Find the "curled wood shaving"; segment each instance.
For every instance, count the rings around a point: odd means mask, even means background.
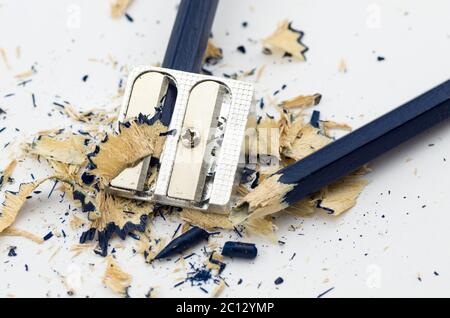
[[[239,224],[250,218],[261,218],[287,208],[288,205],[280,200],[286,193],[293,189],[294,185],[290,184],[283,184],[278,182],[280,175],[274,175],[266,179],[251,192],[248,194],[237,203],[237,207],[230,214],[230,221],[235,224]]]
[[[303,108],[305,108],[318,105],[320,103],[322,96],[321,94],[315,94],[313,95],[301,95],[297,96],[285,101],[281,102],[281,106],[286,109]]]
[[[97,217],[92,217],[91,213],[89,214],[89,218],[92,222],[90,227],[101,231],[106,229],[109,224],[114,224],[121,229],[123,229],[127,223],[140,224],[143,215],[147,216],[153,212],[153,204],[149,202],[143,202],[115,196],[109,194],[104,191],[98,191],[95,204],[96,206]]]
[[[61,176],[61,178],[66,180],[70,183],[61,183],[61,190],[70,194],[71,194],[74,187],[79,184],[83,184],[80,175],[80,171],[82,166],[74,164],[67,164],[59,161],[53,160],[47,160],[53,169],[56,175]]]
[[[259,68],[258,69],[256,73],[256,76],[255,81],[258,82],[259,82],[259,81],[263,75],[266,67],[266,65],[263,65]]]
[[[146,237],[144,237],[139,240],[136,241],[136,253],[142,255],[146,256],[146,254],[149,250],[151,245],[151,241]]]
[[[211,39],[208,39],[207,45],[204,56],[204,63],[211,64],[217,64],[223,57],[222,49],[219,48],[215,46]]]
[[[114,107],[112,110],[108,110],[100,109],[96,108],[85,111],[79,111],[75,109],[72,105],[66,105],[63,109],[64,113],[70,118],[74,120],[79,122],[92,124],[97,125],[102,125],[106,126],[111,124],[117,121],[118,115],[117,117],[118,109]]]
[[[71,246],[70,251],[74,253],[75,254],[71,257],[73,258],[77,257],[79,255],[84,251],[88,249],[90,249],[94,248],[95,245],[93,244],[76,244]]]
[[[31,76],[35,73],[33,70],[30,70],[26,71],[16,74],[15,77],[17,79],[23,79],[27,78]]]
[[[107,259],[107,264],[103,279],[103,283],[110,289],[114,292],[119,294],[123,296],[127,296],[127,290],[131,283],[132,279],[131,275],[125,272],[121,269],[116,261],[110,256]]]
[[[367,180],[361,178],[357,175],[350,175],[326,187],[322,191],[322,197],[318,203],[318,207],[326,211],[330,214],[337,216],[343,213],[351,208],[356,204],[356,200],[359,195],[368,182]]]
[[[134,166],[142,159],[146,157],[151,156],[158,158],[161,153],[165,137],[160,134],[168,129],[158,121],[152,124],[142,123],[138,123],[137,119],[126,125],[121,125],[120,133],[111,135],[99,145],[95,153],[88,155],[90,160],[95,167],[90,173],[99,177],[101,184],[106,185],[121,172],[126,168]]]
[[[309,216],[315,213],[316,212],[316,208],[315,208],[317,200],[309,199],[311,198],[306,198],[292,205],[285,209],[285,213],[286,212],[292,215],[302,217]]]
[[[352,130],[352,127],[345,123],[339,123],[331,121],[322,121],[321,124],[325,135],[329,136],[330,134],[330,130],[337,129],[341,130],[350,131]]]
[[[13,224],[19,212],[26,201],[28,196],[40,185],[44,182],[55,177],[47,177],[40,180],[30,183],[25,183],[20,185],[18,192],[6,192],[5,199],[1,207],[0,214],[0,233]]]
[[[225,288],[225,283],[223,279],[220,279],[219,284],[214,290],[212,294],[212,297],[216,298],[220,296]]]
[[[23,149],[30,154],[42,157],[49,160],[59,161],[60,162],[70,164],[80,165],[84,164],[87,160],[86,156],[89,149],[84,143],[87,138],[81,135],[73,135],[64,134],[55,136],[46,135],[40,135],[30,144],[26,144]]]
[[[274,224],[271,217],[257,217],[253,218],[250,218],[244,222],[245,233],[262,236],[269,239],[273,242],[276,242],[277,239],[275,235],[276,226]]]
[[[43,238],[32,233],[24,230],[21,230],[11,226],[7,227],[9,228],[4,229],[1,233],[2,236],[7,236],[22,237],[30,240],[38,244],[42,244],[44,242]]]
[[[299,160],[311,154],[330,143],[332,139],[320,133],[320,129],[314,127],[309,124],[305,124],[300,130],[296,139],[291,144],[290,148],[284,148],[282,153],[287,157],[291,158],[295,160]]]
[[[304,122],[304,118],[301,114],[297,116],[292,120],[288,114],[283,114],[280,120],[280,146],[282,150],[282,153],[287,150],[292,150],[293,143],[299,135],[302,128],[306,125]]]
[[[9,63],[6,51],[4,48],[0,48],[0,55],[7,69],[10,70],[11,68],[10,64]]]
[[[309,49],[301,42],[303,36],[303,32],[293,29],[291,25],[292,23],[287,20],[284,20],[278,24],[277,28],[273,34],[263,40],[264,47],[270,51],[275,50],[280,51],[288,54],[302,61],[306,60],[304,53]]]
[[[112,0],[112,1],[110,4],[110,11],[111,17],[116,18],[118,18],[124,15],[127,9],[130,5],[132,1],[133,0]]]
[[[218,214],[201,211],[190,209],[183,209],[180,213],[180,218],[189,223],[205,229],[212,229],[216,228],[229,229],[229,230],[233,229],[233,224],[229,220],[227,215]]]
[[[75,215],[72,215],[72,216],[69,223],[71,228],[74,230],[78,229],[82,227],[86,224],[86,221],[80,218]]]

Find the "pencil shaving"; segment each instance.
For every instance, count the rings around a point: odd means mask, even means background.
[[[121,269],[116,261],[110,256],[107,259],[106,271],[105,271],[103,279],[103,283],[110,289],[114,292],[122,296],[127,296],[127,290],[131,284],[132,278],[129,274],[125,272]]]
[[[305,54],[308,49],[301,41],[303,36],[303,32],[293,29],[291,24],[293,23],[287,20],[283,20],[285,21],[280,22],[277,28],[273,34],[263,40],[265,48],[271,52],[271,50],[281,51],[282,53],[290,55],[296,58],[301,61],[305,61],[306,59]]]
[[[129,6],[131,5],[132,1],[133,0],[111,0],[110,5],[110,11],[111,17],[116,18],[118,18],[124,15]]]

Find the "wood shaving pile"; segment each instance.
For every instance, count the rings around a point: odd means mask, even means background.
[[[145,157],[159,158],[165,140],[164,133],[167,129],[156,117],[148,118],[142,115],[125,123],[121,123],[118,132],[111,128],[117,117],[117,109],[112,112],[96,109],[81,113],[69,104],[62,110],[86,129],[80,130],[56,129],[39,132],[31,141],[25,142],[22,146],[23,155],[47,162],[53,171],[50,175],[34,182],[21,184],[17,192],[6,192],[5,199],[0,209],[0,234],[25,237],[38,243],[43,243],[41,239],[32,234],[12,227],[17,215],[32,192],[44,182],[51,180],[60,183],[59,190],[64,192],[87,215],[86,220],[73,215],[71,223],[73,229],[80,228],[84,223],[88,226],[79,239],[81,244],[97,240],[100,255],[108,255],[108,242],[114,235],[124,239],[135,232],[146,232],[150,224],[149,220],[155,212],[164,213],[169,207],[157,207],[150,203],[117,197],[106,191],[110,181],[125,169],[136,165]],[[261,162],[248,168],[254,171],[255,178],[236,187],[236,197],[250,204],[254,213],[244,214],[234,211],[219,215],[184,208],[177,216],[186,222],[180,232],[185,233],[191,224],[209,230],[219,229],[231,231],[239,226],[245,235],[260,235],[273,242],[277,242],[274,213],[301,216],[310,215],[319,210],[337,216],[354,206],[357,198],[368,182],[360,177],[366,171],[362,170],[340,180],[290,207],[278,201],[278,194],[288,192],[293,185],[280,185],[276,176],[271,176],[279,167],[267,167]],[[320,120],[317,128],[305,120],[304,109],[317,105],[321,99],[321,94],[297,96],[280,103],[280,119],[266,118],[261,120],[249,119],[255,123],[256,147],[246,146],[246,155],[275,159],[282,167],[307,156],[334,141],[329,132],[334,129],[350,129],[349,125]],[[304,54],[308,48],[301,43],[303,33],[292,28],[288,20],[281,22],[274,34],[263,41],[267,49],[281,51],[300,60],[305,60]],[[103,283],[113,291],[126,296],[132,277],[122,270],[113,258],[109,255]],[[164,245],[166,241],[153,239],[148,235],[143,235],[138,242],[138,253],[144,255],[146,261],[151,262]],[[222,59],[222,51],[209,40],[204,62],[213,64]],[[117,0],[111,6],[111,16],[116,17],[122,16],[132,0]],[[12,160],[0,174],[0,188],[8,183],[18,161]],[[77,256],[86,246],[94,248],[95,244],[85,245],[78,244],[71,249]],[[218,297],[226,285],[221,278],[213,295]],[[157,166],[150,168],[152,173],[148,188],[157,176]],[[208,263],[210,270],[220,271],[216,263]],[[263,195],[253,192],[260,183]],[[7,64],[5,51],[1,50],[0,53]],[[261,76],[264,66],[257,73]]]
[[[133,231],[143,232],[148,224],[147,222],[154,211],[153,204],[119,197],[107,193],[105,189],[109,182],[123,170],[136,164],[143,158],[149,156],[159,157],[165,137],[160,135],[166,128],[158,121],[151,122],[146,118],[139,118],[121,125],[119,134],[112,131],[99,133],[97,137],[82,135],[62,129],[41,132],[30,142],[25,143],[22,147],[26,155],[36,158],[46,159],[55,172],[51,175],[31,183],[22,184],[17,192],[7,192],[0,214],[0,233],[12,235],[25,235],[10,229],[27,198],[39,185],[48,180],[56,180],[62,183],[61,189],[87,213],[88,230],[83,233],[80,242],[85,243],[94,240],[96,233],[101,254],[107,256],[108,242],[114,234],[123,239]],[[255,211],[247,216],[234,213],[221,215],[207,213],[189,209],[184,209],[177,215],[189,224],[211,230],[215,229],[232,230],[238,225],[242,226],[246,235],[260,235],[276,242],[276,227],[272,218],[274,204],[278,214],[308,215],[321,210],[337,216],[354,206],[357,198],[367,182],[361,178],[361,172],[350,175],[337,182],[326,187],[318,193],[289,208],[276,200],[278,192],[287,192],[292,185],[279,186],[275,176],[271,176],[260,167],[255,167],[259,174],[259,182],[266,180],[261,186],[267,187],[264,196],[255,196],[252,188],[245,184],[240,185],[241,192],[247,202],[251,202]],[[254,155],[268,155],[280,159],[281,166],[287,165],[294,160],[300,160],[334,140],[327,134],[331,129],[338,128],[349,129],[347,125],[326,121],[320,123],[321,127],[316,128],[306,121],[303,112],[293,113],[288,110],[280,111],[280,120],[268,118],[260,121],[256,128],[258,143],[269,144],[267,135],[261,132],[274,128],[279,134],[276,144],[269,152],[265,151]],[[105,282],[110,288],[124,294],[130,278],[113,263],[109,261]],[[140,251],[145,257],[149,263],[164,245],[159,241],[157,246],[149,241],[141,246]],[[16,164],[14,160],[3,173],[8,178]],[[77,217],[79,226],[85,221]],[[108,120],[103,127],[109,127]],[[81,249],[77,248],[74,252],[79,253]],[[304,97],[291,99],[300,100]]]

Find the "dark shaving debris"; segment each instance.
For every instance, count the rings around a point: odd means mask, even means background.
[[[192,256],[196,255],[195,251],[194,253],[192,253],[188,255],[183,257],[184,260],[191,258]]]
[[[318,208],[322,209],[327,212],[327,213],[331,215],[332,213],[333,215],[335,211],[332,209],[327,207],[321,206],[321,204],[322,200],[318,200],[316,206]]]
[[[17,256],[16,249],[18,248],[15,246],[10,246],[9,249],[8,255],[9,257],[13,257]]]
[[[133,21],[134,23],[134,19],[127,13],[125,13],[125,16],[128,21],[132,23]]]
[[[191,275],[186,279],[192,283],[190,284],[205,282],[211,279],[211,270],[207,269],[194,269],[194,272],[188,273],[188,275]]]
[[[260,109],[263,109],[265,105],[264,100],[262,97],[259,102],[259,105]]]
[[[184,281],[182,281],[178,283],[173,286],[174,288],[178,287],[186,282]]]
[[[243,237],[241,232],[235,227],[237,226],[234,226],[233,229],[237,235],[241,238]]]
[[[316,128],[320,128],[319,125],[320,112],[315,110],[312,115],[310,120],[310,124],[314,127]]]
[[[156,259],[166,258],[175,254],[181,253],[191,247],[200,242],[208,239],[210,235],[207,231],[197,227],[193,227],[183,234],[173,240],[161,251],[158,254],[155,258]]]
[[[32,80],[30,79],[28,80],[26,80],[18,83],[17,85],[20,86],[25,87],[26,85],[27,84],[31,82]]]
[[[244,21],[243,23],[242,21],[242,27],[246,28],[248,26],[248,22]]]
[[[89,75],[85,75],[82,77],[82,81],[85,82],[88,80]]]
[[[57,181],[56,179],[48,195],[48,198],[50,198],[55,188],[58,183],[58,179]]]
[[[230,257],[243,258],[248,259],[252,259],[256,258],[257,254],[257,249],[255,245],[256,244],[249,243],[235,242],[229,241],[224,244],[224,245],[222,249],[222,255]]]
[[[172,236],[172,239],[175,237],[182,225],[181,222],[177,227]]]
[[[333,290],[334,290],[334,287],[331,288],[318,295],[317,298],[321,298]]]
[[[246,48],[242,45],[241,45],[237,47],[237,50],[243,54],[247,53],[246,52]]]
[[[47,233],[43,238],[45,242],[46,241],[53,237],[54,234],[51,232]]]
[[[284,281],[285,280],[281,277],[278,277],[274,282],[275,285],[279,285],[283,283]]]
[[[36,94],[32,93],[32,101],[33,107],[37,107],[35,95]]]
[[[385,57],[381,56],[378,56],[377,58],[378,59],[376,60],[380,62],[385,60]]]
[[[134,233],[130,232],[129,234],[128,232],[128,236],[129,236],[135,240],[139,241],[140,239],[139,235],[138,235]]]
[[[176,129],[171,129],[173,130],[169,130],[165,132],[162,132],[158,135],[163,136],[175,136],[177,131]]]

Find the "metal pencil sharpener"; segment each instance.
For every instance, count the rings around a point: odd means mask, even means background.
[[[157,108],[163,107],[165,98],[170,86],[177,88],[176,98],[166,140],[159,161],[155,164],[153,158],[146,158],[137,165],[123,171],[110,184],[109,191],[117,195],[169,205],[218,212],[227,210],[232,203],[232,191],[238,177],[247,121],[253,102],[253,84],[235,80],[154,67],[137,67],[132,72],[125,91],[125,95],[119,118],[120,123],[141,114],[149,116],[155,115]]]

